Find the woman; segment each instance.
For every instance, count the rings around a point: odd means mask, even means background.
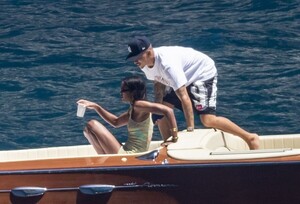
[[[130,104],[129,110],[119,116],[116,116],[109,112],[99,105],[90,101],[81,99],[76,103],[81,103],[89,109],[93,109],[107,122],[115,128],[127,125],[128,131],[128,139],[123,147],[112,134],[102,124],[95,120],[90,120],[84,130],[84,135],[93,146],[98,154],[134,153],[146,151],[148,150],[152,137],[153,131],[153,124],[151,118],[151,113],[163,115],[167,118],[169,128],[173,134],[172,135],[172,142],[177,142],[177,125],[174,113],[172,109],[162,104],[146,101],[146,84],[139,76],[131,76],[122,80],[121,89],[121,93],[122,101],[127,102]]]

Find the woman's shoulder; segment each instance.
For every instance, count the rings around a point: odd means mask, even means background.
[[[136,100],[133,105],[134,109],[136,107],[146,107],[154,105],[154,103],[146,100]]]

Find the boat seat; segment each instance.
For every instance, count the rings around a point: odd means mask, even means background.
[[[167,148],[167,152],[170,157],[181,160],[225,160],[265,158],[285,156],[298,155],[300,154],[300,134],[288,135],[276,135],[260,137],[260,150],[249,150],[248,146],[244,140],[237,136],[217,130],[211,129],[200,129],[193,132],[179,132],[179,138],[177,143],[170,144]]]
[[[299,149],[300,147],[300,134],[291,134],[287,135],[275,135],[265,136],[261,137],[260,142],[260,149],[269,149],[284,148],[288,148]]]
[[[14,150],[0,151],[0,162],[18,161],[35,160],[53,159],[68,158],[91,157],[98,157],[102,155],[98,154],[97,154],[92,145],[79,145],[75,146],[64,146],[58,147],[38,148],[34,149]],[[152,141],[150,145],[149,149],[147,152],[132,154],[130,155],[140,155],[151,151],[156,149],[161,148],[160,145],[163,141]],[[101,156],[114,156],[127,155],[129,154],[104,154]]]
[[[223,132],[219,130],[211,129],[196,129],[192,132],[183,131],[178,133],[178,139],[177,143],[173,143],[168,145],[167,150],[168,155],[176,159],[185,160],[197,160],[201,159],[202,160],[208,158],[211,152],[228,152],[238,150],[249,150],[249,148],[245,141],[239,137],[228,133]]]
[[[168,146],[168,150],[173,150],[196,149],[205,149],[214,151],[218,151],[218,150],[222,151],[227,150],[227,151],[236,150],[248,150],[249,148],[245,141],[239,137],[219,130],[211,129],[196,129],[192,132],[182,131],[183,132],[178,132],[178,136],[179,138],[177,142],[178,143],[173,143]]]
[[[36,160],[44,159],[61,158],[66,158],[79,157],[83,155],[86,156],[96,156],[97,154],[93,147],[90,145],[80,145],[76,146],[70,146],[56,147],[40,148],[32,149],[16,150],[0,151],[0,162],[15,161]]]

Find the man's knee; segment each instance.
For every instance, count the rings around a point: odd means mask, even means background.
[[[215,115],[208,114],[204,114],[200,116],[200,117],[202,124],[206,127],[210,127],[208,128],[213,127],[214,127],[214,121],[216,117]]]

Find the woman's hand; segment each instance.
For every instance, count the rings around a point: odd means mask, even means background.
[[[86,108],[91,109],[95,109],[98,105],[99,107],[99,105],[93,102],[87,100],[81,99],[77,101],[77,104],[81,104],[85,106]]]

